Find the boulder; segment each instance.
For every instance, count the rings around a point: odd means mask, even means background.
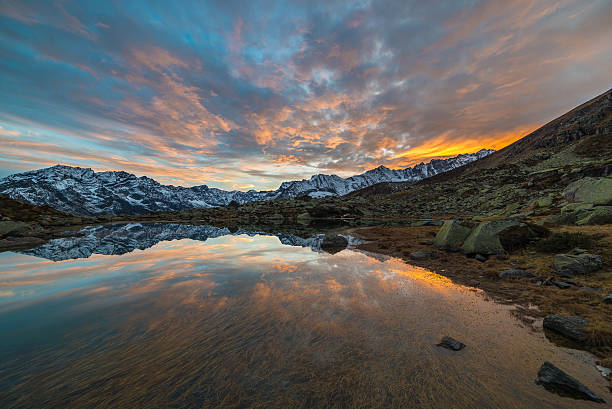
[[[488,257],[484,255],[480,254],[476,254],[475,259],[478,261],[482,262],[486,262],[488,259]]]
[[[499,277],[502,278],[533,278],[534,276],[533,274],[524,270],[520,269],[509,269],[503,271],[499,273]]]
[[[0,221],[0,238],[8,235],[21,234],[30,231],[31,227],[25,223],[8,220],[6,221]]]
[[[544,225],[548,224],[565,225],[574,224],[577,220],[577,215],[573,213],[561,213],[561,214],[549,216],[538,223]]]
[[[570,376],[549,362],[544,362],[539,371],[535,383],[543,386],[548,390],[563,396],[571,397],[578,399],[588,400],[600,403],[605,403],[604,399],[600,397],[574,378]]]
[[[586,177],[573,182],[564,190],[563,195],[569,202],[577,202],[598,204],[605,205],[612,202],[612,178],[605,177],[601,178]]]
[[[413,252],[409,255],[411,259],[416,260],[422,260],[438,258],[438,253],[434,251],[415,251],[417,252]]]
[[[587,274],[599,270],[603,265],[603,260],[602,256],[586,253],[580,254],[559,254],[554,256],[553,267],[557,274],[563,277],[571,277],[577,274]]]
[[[536,200],[536,205],[541,208],[543,208],[550,207],[552,204],[552,198],[549,196],[545,196],[547,197],[543,197]]]
[[[336,235],[326,234],[321,244],[321,248],[322,250],[332,254],[336,253],[344,249],[348,246],[348,241],[344,236]]]
[[[576,221],[576,225],[597,225],[608,224],[612,223],[612,206],[598,206],[589,211],[579,215],[581,218]]]
[[[456,351],[458,351],[466,347],[466,345],[448,336],[444,336],[441,340],[437,345],[442,347]]]
[[[543,321],[543,327],[561,334],[570,339],[581,342],[586,341],[586,327],[588,324],[588,320],[580,317],[573,316],[547,315]]]
[[[455,249],[460,247],[468,236],[469,236],[471,229],[462,225],[457,220],[449,220],[444,223],[434,239],[433,243],[437,247],[443,249]]]
[[[591,203],[569,203],[561,208],[561,212],[564,213],[572,213],[577,212],[586,211],[590,210],[594,208],[594,205]]]
[[[601,291],[601,288],[597,287],[582,286],[578,289],[584,291],[597,292]]]
[[[521,224],[511,226],[499,232],[498,235],[501,245],[505,250],[511,252],[527,246],[532,239],[550,236],[550,232],[547,228],[529,223],[519,223]]]
[[[560,281],[554,281],[552,282],[557,288],[562,289],[569,289],[571,286],[572,285],[566,282]]]
[[[502,245],[499,237],[499,233],[514,226],[518,226],[521,224],[513,220],[500,219],[492,221],[482,222],[474,228],[466,239],[461,247],[462,251],[467,254],[474,254],[479,253],[485,255],[503,253],[505,250]]]

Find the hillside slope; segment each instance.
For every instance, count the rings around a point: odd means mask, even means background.
[[[542,216],[559,213],[564,206],[570,203],[563,193],[570,183],[585,177],[604,178],[612,174],[612,89],[552,121],[502,150],[460,167],[416,182],[380,183],[353,192],[343,197],[329,197],[306,200],[285,200],[272,203],[255,202],[232,208],[206,212],[189,212],[179,217],[229,220],[263,221],[267,220],[279,223],[320,218],[398,218],[464,216],[488,217],[506,215],[527,215]]]
[[[350,193],[346,199],[353,201],[364,199],[373,200],[391,216],[461,213],[498,213],[508,204],[525,202],[528,198],[546,197],[555,193],[560,200],[560,191],[572,181],[584,176],[601,177],[611,174],[612,148],[612,89],[550,122],[512,144],[482,159],[414,183],[382,183]]]

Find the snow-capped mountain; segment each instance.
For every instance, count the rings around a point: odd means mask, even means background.
[[[13,198],[38,205],[47,205],[72,214],[89,216],[96,215],[142,214],[159,211],[173,211],[187,209],[225,206],[233,201],[241,204],[249,202],[282,199],[291,199],[299,196],[308,195],[313,197],[340,196],[381,182],[405,182],[420,180],[461,166],[486,156],[494,151],[484,149],[472,154],[463,154],[452,158],[421,163],[411,168],[393,170],[382,166],[348,178],[342,178],[336,175],[315,175],[308,179],[297,181],[283,182],[277,190],[269,191],[227,191],[202,185],[188,188],[161,184],[146,176],[140,177],[121,171],[94,172],[93,169],[58,165],[48,168],[16,174],[0,179],[0,192],[8,195]]]
[[[240,229],[233,232],[226,228],[203,225],[166,224],[158,223],[134,223],[121,225],[101,225],[87,227],[81,230],[79,236],[54,239],[34,249],[20,251],[20,253],[43,258],[54,261],[73,259],[87,258],[94,254],[111,255],[120,255],[132,252],[137,249],[144,250],[164,241],[190,239],[204,242],[208,239],[229,235],[246,235],[253,236],[260,235],[273,236],[269,233],[253,232]],[[288,234],[273,234],[285,245],[309,248],[320,253],[325,234],[319,234],[306,238]],[[360,243],[359,239],[349,236],[343,236],[348,240],[348,247]]]

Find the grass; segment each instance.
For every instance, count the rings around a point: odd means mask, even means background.
[[[534,245],[537,251],[545,253],[556,253],[570,250],[576,248],[590,249],[593,245],[594,239],[590,236],[583,233],[569,232],[552,233],[549,237],[539,241]]]

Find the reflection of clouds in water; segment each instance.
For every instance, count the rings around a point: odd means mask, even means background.
[[[117,256],[95,255],[85,259],[54,262],[21,255],[1,255],[11,268],[1,274],[5,290],[15,294],[0,300],[0,328],[7,335],[0,340],[9,346],[34,337],[17,353],[11,348],[0,349],[6,374],[13,376],[7,396],[22,400],[23,406],[40,406],[39,402],[59,406],[68,392],[75,407],[104,406],[111,395],[115,406],[190,406],[211,407],[227,405],[298,407],[306,402],[329,402],[341,395],[341,403],[351,402],[358,406],[407,406],[417,401],[426,406],[486,407],[480,397],[487,396],[489,406],[542,407],[563,407],[553,395],[544,395],[532,382],[539,361],[554,358],[580,371],[580,377],[596,385],[587,364],[553,348],[517,324],[506,309],[435,274],[392,258],[382,261],[348,249],[333,255],[282,245],[276,237],[224,236],[202,242],[188,240],[161,242],[154,247]],[[451,334],[469,347],[452,357],[434,346],[441,336]],[[47,325],[60,330],[61,337],[36,340],[35,334],[46,333]],[[6,317],[30,317],[16,319],[15,330],[6,324]],[[8,381],[0,370],[0,388]]]
[[[360,287],[356,279],[377,271],[383,263],[364,256],[358,256],[351,252],[342,252],[332,256],[280,244],[278,238],[273,236],[261,236],[227,235],[201,242],[189,240],[162,242],[144,251],[138,250],[118,256],[95,255],[85,259],[50,262],[8,253],[1,255],[5,260],[0,287],[3,291],[2,298],[6,308],[10,304],[14,307],[22,300],[32,301],[39,297],[60,297],[67,292],[88,292],[101,299],[107,291],[110,296],[122,298],[140,296],[162,291],[173,286],[186,286],[191,285],[195,288],[212,290],[218,287],[219,292],[235,294],[249,287],[254,280],[262,280],[265,286],[273,285],[276,291],[287,288],[317,291],[326,283],[337,292],[344,286]],[[334,276],[339,268],[344,273],[351,273],[351,282],[340,283]],[[406,265],[397,261],[387,261],[397,265],[406,270]],[[315,279],[315,274],[328,276],[326,280]],[[386,267],[382,269],[389,274],[390,269]]]

